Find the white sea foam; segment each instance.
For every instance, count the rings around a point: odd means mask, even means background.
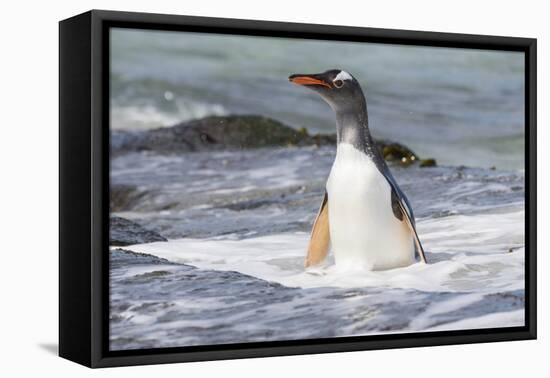
[[[427,254],[429,264],[417,263],[407,267],[383,271],[343,271],[329,261],[325,266],[304,271],[303,262],[309,235],[305,233],[288,233],[242,239],[232,239],[228,236],[205,239],[180,239],[161,242],[129,246],[129,250],[156,255],[174,262],[185,263],[202,268],[220,270],[232,270],[263,279],[280,283],[287,286],[307,288],[320,287],[385,287],[437,292],[441,291],[483,293],[524,289],[523,210],[517,210],[504,214],[458,215],[435,219],[419,220],[417,226]]]
[[[214,115],[225,115],[229,112],[221,105],[204,103],[188,100],[178,100],[174,100],[175,109],[168,111],[160,109],[155,104],[133,105],[121,105],[113,106],[111,110],[111,127],[114,129],[145,129],[172,126],[178,123],[198,118]]]

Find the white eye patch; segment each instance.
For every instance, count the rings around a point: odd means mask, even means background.
[[[347,72],[342,70],[334,79],[333,81],[340,80],[352,80],[352,76],[348,73]]]

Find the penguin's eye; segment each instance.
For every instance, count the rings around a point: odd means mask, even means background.
[[[341,88],[343,85],[344,84],[342,80],[337,80],[333,81],[334,86],[337,88]]]

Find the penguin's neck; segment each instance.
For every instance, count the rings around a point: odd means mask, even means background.
[[[366,105],[364,102],[353,109],[347,109],[344,111],[336,111],[337,131],[337,144],[344,143],[352,145],[357,149],[370,155],[372,152],[374,144],[368,126],[368,117]]]

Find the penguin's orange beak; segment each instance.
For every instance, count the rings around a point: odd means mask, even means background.
[[[289,79],[290,82],[300,85],[317,85],[324,86],[330,89],[333,88],[328,83],[322,80],[308,75],[296,74],[290,76]]]

